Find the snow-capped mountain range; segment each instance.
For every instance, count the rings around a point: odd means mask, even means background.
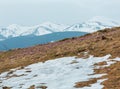
[[[110,27],[120,26],[120,22],[119,24],[118,22],[111,19],[110,19],[103,17],[98,16],[96,17],[95,17],[85,22],[81,23],[75,24],[67,28],[66,27],[66,31],[79,31],[91,33],[96,31],[99,30],[106,28],[112,28]]]
[[[64,28],[65,30],[66,26],[62,25],[55,24],[48,22],[46,23],[45,23],[38,25],[30,27],[17,25],[18,24],[13,24],[5,28],[0,29],[0,38],[1,40],[4,39],[15,37],[22,36],[33,35],[38,36],[47,34],[55,32],[61,32]]]
[[[7,27],[0,29],[0,40],[4,40],[9,38],[22,36],[33,35],[38,36],[47,34],[55,32],[59,32],[72,31],[88,32],[89,33],[94,32],[101,29],[114,27],[116,26],[120,26],[120,24],[117,22],[110,19],[109,19],[102,17],[98,16],[96,17],[95,17],[85,22],[81,23],[74,24],[70,26],[68,25],[55,24],[50,22],[43,23],[39,25],[29,27],[27,26],[22,26],[15,24],[13,24]]]

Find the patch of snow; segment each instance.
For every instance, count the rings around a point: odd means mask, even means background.
[[[105,61],[111,56],[109,55],[102,57],[96,57],[90,56],[89,58],[85,59],[73,57],[66,57],[60,58],[53,60],[46,61],[45,63],[40,62],[38,63],[32,64],[28,66],[23,69],[18,69],[18,70],[13,69],[10,71],[14,71],[12,73],[8,72],[7,72],[0,74],[0,82],[1,80],[0,87],[2,88],[4,86],[12,87],[12,89],[26,89],[33,85],[35,85],[37,89],[38,86],[40,86],[44,85],[48,87],[47,89],[76,89],[74,86],[76,82],[88,81],[89,79],[94,78],[98,78],[106,74],[94,74],[94,64],[97,63]],[[99,84],[103,81],[99,80],[98,81],[98,82],[92,85],[90,86],[92,87],[85,87],[79,89],[102,89],[103,85]],[[71,63],[74,61],[76,61],[76,63]]]
[[[120,61],[120,58],[116,57],[118,58],[113,59],[116,61]]]

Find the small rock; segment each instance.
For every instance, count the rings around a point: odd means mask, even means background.
[[[1,89],[12,89],[9,87],[5,86]]]

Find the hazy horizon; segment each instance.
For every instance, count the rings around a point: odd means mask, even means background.
[[[50,22],[61,24],[70,24],[79,23],[87,20],[93,17],[98,16],[103,16],[109,18],[114,19],[120,22],[120,18],[119,14],[120,14],[119,10],[120,6],[119,7],[120,1],[118,0],[110,0],[112,1],[104,0],[91,0],[93,1],[87,0],[0,0],[0,27],[5,27],[11,24],[15,24],[31,26],[34,25],[49,21]]]

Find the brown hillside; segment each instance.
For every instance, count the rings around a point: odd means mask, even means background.
[[[6,52],[0,52],[0,72],[6,71],[12,68],[29,65],[29,64],[37,62],[44,62],[44,61],[60,57],[67,56],[77,56],[81,57],[83,56],[83,52],[87,52],[92,55],[97,56],[104,56],[111,53],[112,57],[120,57],[120,27],[115,27],[117,28],[114,28],[102,30],[99,31],[91,34],[88,34],[84,36],[75,38],[65,39],[54,43],[50,43],[43,45],[39,45],[32,47],[28,48],[18,49],[10,50]]]
[[[108,54],[112,54],[112,58],[119,57],[120,57],[120,27],[115,27],[117,28],[106,29],[90,34],[88,34],[84,36],[75,38],[67,39],[62,40],[54,43],[50,43],[43,45],[38,45],[33,47],[27,48],[10,50],[6,52],[0,52],[0,72],[3,72],[9,70],[9,69],[18,67],[20,68],[24,68],[23,66],[38,62],[44,62],[47,60],[48,60],[60,57],[69,56],[87,57],[89,55],[84,55],[84,52],[88,52],[88,54],[93,55],[98,57],[100,56],[104,56]],[[107,80],[102,83],[104,86],[104,88],[102,89],[120,89],[120,63],[118,60],[116,63],[111,65],[111,66],[99,69],[94,70],[96,74],[103,73],[107,73],[108,75],[102,77],[102,78],[106,78],[109,80]],[[74,87],[78,88],[80,87],[89,86],[97,81],[99,79],[91,79],[91,80],[84,82],[77,82],[75,86]],[[107,62],[102,62],[95,65],[105,65],[106,63]]]

